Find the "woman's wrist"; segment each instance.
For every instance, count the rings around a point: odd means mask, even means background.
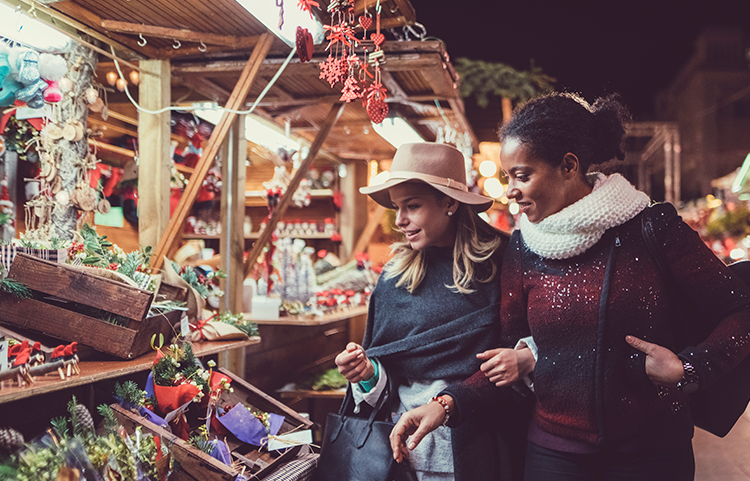
[[[436,404],[440,406],[443,412],[443,419],[441,423],[442,426],[446,426],[450,419],[451,415],[454,411],[454,403],[453,399],[450,395],[444,394],[445,395],[436,396],[432,398],[430,402]]]
[[[379,364],[373,360],[369,360],[370,367],[366,371],[371,371],[371,375],[358,383],[361,389],[366,393],[372,390],[376,386],[379,379]]]
[[[533,353],[531,349],[527,347],[522,347],[524,348],[516,349],[517,361],[518,367],[519,379],[524,377],[534,371],[535,365],[535,359]]]

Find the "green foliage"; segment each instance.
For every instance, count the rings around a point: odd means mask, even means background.
[[[706,231],[709,236],[717,238],[734,237],[742,237],[750,234],[750,210],[744,205],[739,205],[733,210],[725,210],[722,214],[717,216],[706,225]]]
[[[96,266],[106,268],[111,262],[111,254],[109,250],[113,244],[107,240],[105,236],[100,236],[90,225],[86,224],[80,229],[80,233],[83,238],[84,250],[89,255],[82,261],[86,265]]]
[[[230,312],[222,312],[219,317],[219,321],[233,326],[243,332],[250,337],[258,336],[259,334],[257,323],[245,320],[243,313],[237,314],[233,314]]]
[[[0,280],[0,290],[1,290],[19,299],[28,299],[32,297],[32,292],[27,285],[13,279],[7,278]]]
[[[147,396],[146,391],[142,390],[138,387],[138,384],[133,381],[127,381],[121,384],[119,382],[115,383],[114,391],[116,396],[132,406],[138,408],[143,407]]]
[[[13,220],[13,215],[4,212],[0,212],[0,226],[4,225],[8,223]]]
[[[63,417],[55,417],[50,422],[54,429],[61,438],[65,439],[69,439],[69,432],[67,424],[67,419]]]
[[[528,71],[519,71],[506,64],[465,58],[457,58],[455,67],[461,77],[460,95],[464,98],[474,96],[479,107],[486,108],[492,97],[503,97],[518,101],[523,101],[552,88],[555,79],[543,73],[541,68],[536,66],[532,61]]]
[[[17,469],[9,465],[5,464],[0,464],[0,479],[7,480],[13,480],[17,479],[18,471]]]
[[[314,390],[318,391],[323,390],[334,390],[346,387],[347,381],[345,377],[339,373],[337,368],[332,368],[321,373],[310,376],[297,384],[298,388],[308,390]]]
[[[117,432],[117,428],[119,424],[114,414],[114,412],[110,406],[105,404],[101,404],[97,408],[98,413],[103,417],[104,421],[104,426],[105,430],[109,433],[115,434]]]

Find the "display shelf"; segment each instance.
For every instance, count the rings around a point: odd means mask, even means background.
[[[5,387],[0,391],[0,404],[8,403],[35,396],[77,386],[85,385],[108,379],[112,379],[142,371],[146,371],[152,366],[156,356],[155,351],[128,361],[83,361],[79,363],[81,373],[62,380],[58,377],[51,374],[43,377],[37,377],[32,385]],[[205,341],[192,343],[195,356],[200,357],[260,343],[259,336],[245,340],[221,341]],[[7,380],[5,384],[11,384]]]
[[[267,195],[266,191],[245,191],[245,205],[248,207],[252,207],[267,206]],[[333,189],[311,189],[310,194],[311,200],[329,198],[333,198]]]
[[[244,315],[246,320],[251,321],[259,325],[297,326],[319,326],[328,324],[358,316],[367,314],[367,306],[358,306],[351,308],[339,310],[321,317],[315,316],[294,316],[282,317],[277,320],[255,320],[249,313]]]
[[[301,239],[310,240],[316,239],[330,240],[331,236],[329,234],[320,233],[316,234],[302,235],[280,236],[276,236],[280,239],[285,238]],[[183,234],[183,239],[199,239],[210,240],[219,239],[222,237],[219,235],[193,234]],[[244,238],[247,240],[251,240],[258,239],[260,234],[258,233],[252,233],[251,235]]]

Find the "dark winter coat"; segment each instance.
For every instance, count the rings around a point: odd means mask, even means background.
[[[597,244],[579,256],[562,260],[546,260],[526,249],[519,231],[514,233],[504,261],[502,310],[503,336],[523,335],[528,324],[540,354],[534,371],[536,396],[535,421],[542,430],[557,436],[601,445],[645,432],[652,426],[687,404],[686,395],[676,388],[656,388],[644,372],[646,355],[625,343],[626,334],[675,350],[676,343],[664,282],[645,245],[641,232],[640,213],[633,219],[606,232]],[[750,354],[750,291],[705,245],[694,231],[683,222],[671,204],[652,206],[657,234],[677,283],[677,291],[699,308],[703,316],[718,327],[703,343],[678,352],[696,367],[703,388]]]
[[[476,292],[469,294],[454,293],[445,286],[453,284],[453,249],[429,247],[426,251],[427,270],[423,281],[413,294],[404,288],[395,286],[398,278],[387,279],[382,275],[370,301],[367,327],[363,345],[368,355],[378,359],[391,377],[418,381],[439,380],[451,382],[465,379],[477,371],[481,363],[475,354],[500,345],[500,275],[488,283],[475,283]],[[498,433],[492,412],[488,411],[484,420],[467,423],[451,431],[456,481],[493,480],[513,480],[521,478],[510,476],[508,466],[500,466],[501,460],[509,458],[509,443],[516,447],[518,443],[511,443],[505,438],[522,439],[523,432]],[[493,256],[499,272],[506,243]]]

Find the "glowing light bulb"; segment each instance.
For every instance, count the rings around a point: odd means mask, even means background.
[[[116,81],[116,87],[118,91],[123,92],[124,92],[126,85],[127,87],[127,82],[123,79],[122,78],[118,78]]]
[[[129,78],[131,83],[136,86],[139,85],[140,79],[140,75],[138,71],[136,70],[132,70],[129,74]]]
[[[497,171],[497,165],[493,161],[489,160],[484,160],[486,161],[481,162],[479,166],[479,171],[482,176],[486,177],[490,177],[494,176]]]
[[[496,199],[501,197],[503,194],[503,187],[498,178],[492,177],[485,179],[483,187],[486,193],[490,196]]]
[[[118,77],[117,73],[113,71],[109,71],[106,75],[107,82],[108,82],[110,86],[115,86],[118,79]]]

